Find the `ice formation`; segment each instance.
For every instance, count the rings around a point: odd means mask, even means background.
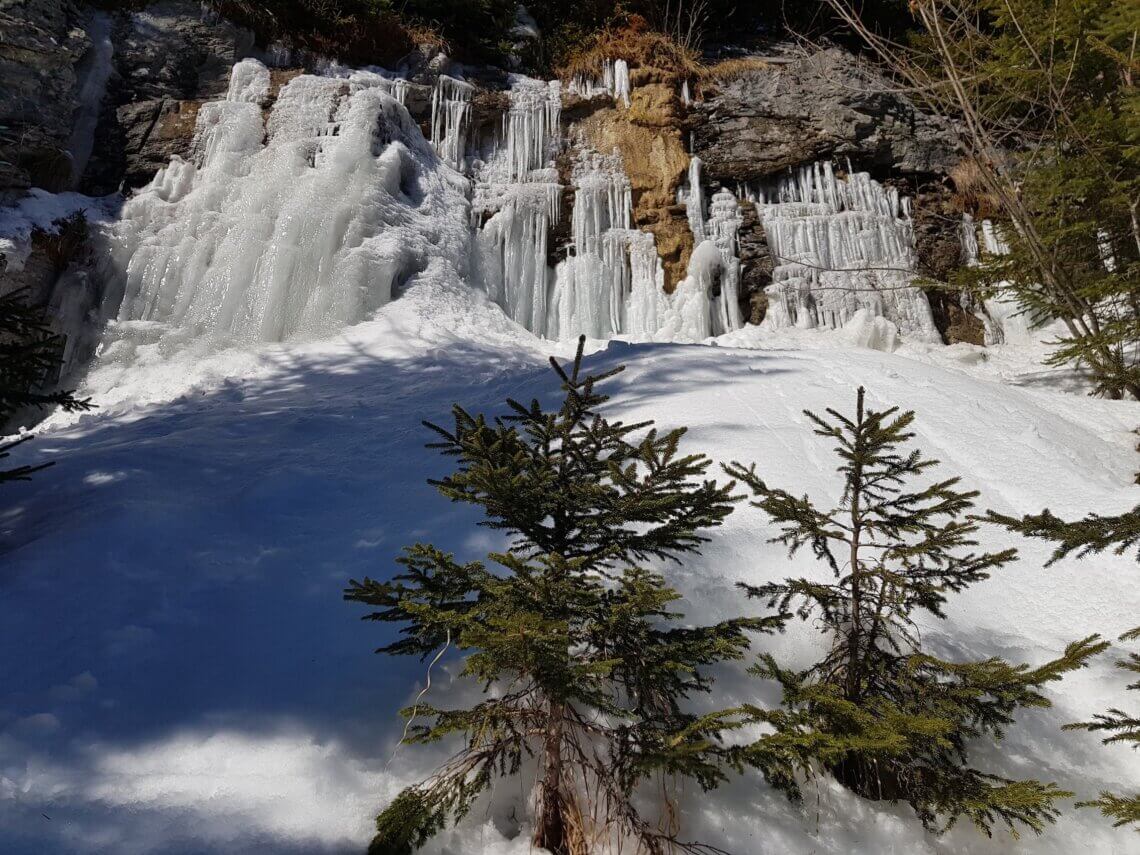
[[[76,68],[79,78],[77,97],[78,104],[73,120],[72,132],[67,145],[72,165],[71,186],[75,186],[81,178],[93,148],[95,130],[99,119],[104,93],[113,69],[112,62],[114,49],[111,36],[112,22],[108,14],[103,12],[92,13],[85,29],[91,41],[91,46]]]
[[[466,130],[470,117],[471,103],[474,87],[469,83],[444,75],[439,75],[432,97],[431,143],[440,158],[455,169],[462,170],[466,146]]]
[[[580,158],[573,175],[575,190],[571,228],[572,244],[568,257],[557,266],[548,327],[553,338],[571,338],[582,333],[594,338],[608,338],[623,331],[625,298],[632,286],[628,250],[632,216],[632,199],[630,185],[617,155],[606,157],[588,151]]]
[[[468,255],[469,233],[465,181],[439,164],[404,107],[377,81],[301,75],[285,84],[265,122],[262,110],[270,87],[269,71],[254,59],[235,65],[226,99],[202,105],[198,118],[195,159],[175,159],[125,205],[115,235],[117,261],[125,272],[119,285],[119,320],[156,322],[225,341],[270,341],[327,334],[358,321],[389,300],[404,279],[423,270],[432,258],[448,259],[458,267]]]
[[[488,294],[512,319],[539,335],[547,335],[549,278],[550,272],[547,263],[549,230],[559,219],[562,191],[552,160],[559,148],[560,84],[515,76],[509,95],[509,107],[503,118],[502,130],[487,160],[475,173],[473,217],[484,221],[478,237],[480,277]]]
[[[601,94],[607,94],[628,107],[630,104],[631,88],[628,63],[623,59],[611,60],[604,60],[601,78],[590,78],[583,75],[576,75],[568,85],[568,92],[589,98]]]
[[[840,328],[861,308],[894,322],[905,336],[928,341],[940,341],[927,298],[913,283],[915,262],[913,225],[910,219],[909,199],[901,197],[896,189],[884,187],[867,173],[849,171],[845,180],[836,176],[831,162],[818,162],[791,172],[757,194],[757,207],[775,265],[772,285],[768,286],[769,308],[764,322],[771,327]]]

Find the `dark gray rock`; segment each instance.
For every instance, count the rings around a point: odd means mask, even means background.
[[[201,102],[218,97],[226,91],[231,68],[236,61],[256,53],[253,33],[205,11],[201,4],[189,0],[161,0],[137,12],[118,14],[114,31],[114,68],[95,138],[94,151],[80,186],[81,191],[96,196],[144,184],[174,155],[187,156],[192,142],[196,115]]]
[[[9,202],[30,186],[56,191],[65,189],[71,178],[71,161],[66,149],[76,105],[75,94],[76,82],[75,65],[91,43],[80,26],[80,11],[70,0],[0,0],[0,203]]]
[[[790,167],[826,157],[850,157],[857,167],[902,174],[944,173],[960,158],[949,141],[945,121],[922,114],[904,97],[886,91],[885,81],[855,57],[838,49],[828,49],[803,58],[749,71],[724,82],[694,110],[693,150],[705,163],[705,177],[727,183],[760,180]]]

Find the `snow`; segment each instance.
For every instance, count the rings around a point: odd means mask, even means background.
[[[423,777],[449,748],[396,748],[403,724],[395,713],[423,688],[425,664],[373,655],[390,634],[340,599],[348,579],[389,574],[401,546],[423,539],[468,560],[503,545],[470,508],[446,502],[425,481],[448,471],[419,421],[445,420],[454,401],[476,411],[502,412],[502,399],[553,398],[547,356],[570,357],[578,331],[591,334],[589,368],[629,367],[610,383],[614,416],[690,427],[686,444],[721,461],[755,461],[766,480],[826,502],[838,498],[834,457],[801,410],[849,409],[861,383],[873,404],[916,409],[916,443],[998,512],[1115,513],[1136,504],[1134,439],[1140,404],[1084,398],[1072,373],[1041,367],[1046,329],[1012,335],[1014,317],[998,317],[1004,344],[940,346],[924,334],[923,302],[881,294],[839,304],[822,295],[809,265],[831,259],[850,282],[869,264],[909,262],[912,247],[905,201],[858,174],[840,183],[825,165],[797,176],[759,209],[774,247],[796,247],[780,282],[799,280],[827,311],[809,322],[740,327],[736,309],[738,202],[722,189],[705,205],[697,159],[687,192],[697,243],[687,277],[667,296],[652,235],[632,229],[630,185],[618,157],[583,150],[576,167],[570,257],[550,272],[545,247],[562,189],[551,169],[559,91],[515,77],[503,136],[485,162],[466,157],[467,83],[445,79],[437,89],[430,146],[402,106],[402,83],[379,71],[336,70],[292,79],[262,121],[269,73],[252,59],[238,64],[226,99],[202,106],[195,162],[175,160],[107,226],[124,281],[97,359],[80,387],[99,409],[49,417],[20,462],[59,464],[13,487],[0,516],[4,569],[0,602],[0,663],[0,824],[4,853],[359,852],[370,837],[373,814],[402,787]],[[945,622],[922,620],[923,639],[944,655],[1042,661],[1089,632],[1113,636],[1135,624],[1140,605],[1135,562],[1111,555],[1042,569],[1049,547],[1021,541],[1022,561],[950,601]],[[734,852],[1001,855],[1021,845],[962,825],[942,839],[926,834],[908,808],[862,801],[826,779],[809,786],[804,806],[793,805],[749,774],[708,796],[691,788],[681,802],[688,835]],[[974,761],[998,773],[1050,779],[1086,798],[1103,788],[1140,789],[1137,755],[1058,728],[1124,702],[1121,674],[1106,657],[1049,691],[1056,707],[1025,712],[1000,746],[978,745]],[[660,568],[681,591],[693,622],[759,611],[734,585],[821,572],[807,555],[788,560],[762,513],[742,504],[699,557]],[[431,842],[428,855],[529,853],[525,777],[500,782],[462,825]],[[1094,811],[1070,811],[1032,849],[1044,855],[1135,852],[1135,834],[1110,828]],[[100,200],[35,192],[0,219],[11,265],[33,230],[79,209],[98,222],[112,215]],[[818,656],[822,639],[800,624],[755,645],[798,667]],[[716,703],[777,702],[775,687],[721,668]],[[433,674],[430,702],[474,696],[448,655]],[[1001,251],[1000,229],[982,223],[985,251]],[[987,527],[983,548],[1015,542]],[[617,63],[607,64],[608,91],[619,90]]]
[[[348,578],[385,575],[401,545],[423,538],[470,559],[499,544],[470,510],[444,501],[423,481],[446,471],[446,462],[424,448],[423,418],[446,419],[451,402],[497,412],[504,397],[551,396],[545,353],[569,356],[568,346],[531,337],[437,263],[369,320],[324,341],[262,344],[213,352],[186,347],[105,353],[86,385],[101,407],[92,415],[53,418],[29,448],[29,461],[58,460],[59,465],[18,488],[0,524],[6,545],[0,640],[11,651],[0,673],[0,816],[9,852],[357,852],[369,838],[371,817],[387,797],[428,770],[439,753],[408,747],[391,756],[402,724],[395,714],[422,686],[422,664],[372,655],[386,633],[339,599]],[[970,372],[839,343],[816,350],[611,343],[590,358],[590,367],[630,366],[612,385],[614,414],[690,426],[687,443],[721,460],[756,460],[766,478],[823,500],[837,498],[830,447],[812,434],[802,408],[849,407],[856,384],[867,384],[871,403],[915,407],[917,442],[1000,512],[1112,513],[1135,503],[1133,434],[1140,407],[999,383]],[[1140,602],[1131,561],[1113,556],[1041,570],[1048,549],[1026,542],[1019,565],[951,600],[948,621],[924,623],[924,636],[942,651],[1040,661],[1080,634],[1116,634],[1134,624]],[[791,806],[751,775],[709,796],[687,796],[685,821],[692,834],[736,852],[1012,852],[1015,844],[961,827],[942,840],[924,834],[907,809],[863,802],[827,781],[809,788],[807,807]],[[1088,796],[1102,786],[1140,787],[1136,755],[1057,728],[1121,701],[1120,676],[1105,659],[1051,691],[1055,709],[1025,713],[999,748],[979,747],[977,761],[999,772],[1041,775]],[[809,559],[786,560],[762,514],[741,506],[698,559],[664,570],[685,593],[692,620],[752,610],[732,584],[819,571]],[[526,786],[504,781],[463,827],[434,841],[427,852],[526,853],[526,835],[506,841]],[[1125,853],[1135,840],[1085,811],[1069,814],[1033,846],[1037,853]],[[757,646],[801,665],[820,647],[811,629],[798,626]],[[720,701],[775,700],[774,688],[725,669]],[[442,700],[456,663],[447,657],[431,695]],[[983,546],[1004,545],[1009,538],[987,528]]]
[[[33,187],[17,204],[0,208],[0,261],[5,271],[17,272],[23,269],[32,249],[31,242],[33,232],[38,230],[48,233],[57,233],[61,222],[79,213],[90,223],[99,223],[110,217],[118,202],[117,197],[95,198],[73,192],[54,194]]]

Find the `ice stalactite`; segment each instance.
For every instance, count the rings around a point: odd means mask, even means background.
[[[592,78],[582,75],[575,76],[568,84],[568,91],[582,97],[589,98],[602,94],[608,94],[627,108],[631,104],[631,87],[628,63],[621,59],[614,60],[606,59],[603,64],[601,78]]]
[[[904,335],[931,342],[941,341],[926,296],[913,285],[915,262],[913,223],[910,218],[909,200],[861,172],[849,172],[845,180],[837,177],[830,162],[819,162],[788,173],[780,181],[757,194],[757,207],[775,264],[765,324],[771,327],[842,328],[859,310],[893,321]]]
[[[469,83],[441,74],[437,81],[432,98],[431,139],[432,146],[443,161],[457,170],[463,170],[466,147],[466,133],[471,111],[471,103],[474,87]]]
[[[509,108],[504,117],[506,180],[512,182],[535,180],[534,170],[549,170],[551,158],[557,153],[560,129],[561,89],[558,81],[545,82],[528,78],[516,78],[509,94]],[[549,175],[545,173],[538,180],[549,180]]]
[[[632,208],[631,188],[617,155],[605,157],[588,151],[580,159],[574,170],[575,193],[571,226],[572,244],[570,255],[556,267],[549,326],[551,337],[566,339],[585,334],[592,338],[608,338],[623,331],[625,297],[631,286],[631,272],[627,252],[628,234],[631,230]]]
[[[682,102],[685,106],[689,106],[691,103],[691,95],[688,80],[682,82],[681,96]]]
[[[487,161],[476,165],[473,216],[481,227],[478,238],[480,276],[487,293],[511,318],[536,334],[547,335],[551,270],[547,266],[549,231],[560,217],[562,190],[552,161],[560,146],[559,125],[561,94],[559,84],[515,76],[509,94],[509,107],[503,118],[502,131]]]
[[[626,107],[630,106],[631,100],[631,90],[629,70],[627,62],[622,59],[617,59],[613,64],[613,83],[612,90],[615,100],[623,103]]]
[[[226,100],[204,104],[198,114],[195,160],[175,159],[124,206],[115,234],[117,265],[124,270],[118,314],[123,329],[140,320],[187,337],[239,343],[324,335],[361,320],[393,297],[394,288],[432,263],[450,263],[458,272],[465,268],[470,238],[464,180],[441,167],[406,109],[380,85],[353,89],[345,79],[302,75],[285,84],[263,124],[263,102],[269,89],[269,71],[254,59],[236,64]]]
[[[680,189],[680,202],[684,204],[690,228],[694,238],[694,242],[698,244],[705,239],[705,224],[704,199],[702,185],[702,171],[703,163],[699,157],[693,156],[689,163],[687,185]]]

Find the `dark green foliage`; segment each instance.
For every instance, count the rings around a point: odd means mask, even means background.
[[[63,341],[46,326],[42,311],[27,304],[25,291],[15,291],[0,297],[0,428],[4,427],[10,418],[24,409],[59,407],[70,412],[91,409],[90,401],[78,399],[69,391],[42,391],[51,385],[59,368]],[[7,470],[0,470],[0,481],[27,480],[31,474],[51,464],[37,466],[22,466]],[[31,438],[24,437],[0,446],[0,460],[9,457],[12,450]]]
[[[565,396],[557,410],[508,400],[509,414],[491,421],[455,406],[452,429],[428,425],[441,438],[431,446],[456,459],[456,471],[434,484],[446,497],[483,508],[486,526],[507,532],[513,538],[507,552],[490,554],[487,562],[460,563],[431,545],[415,544],[399,560],[403,570],[389,582],[352,581],[345,598],[375,607],[369,619],[402,624],[400,637],[380,652],[428,657],[452,645],[464,654],[462,673],[484,687],[484,698],[470,707],[446,708],[422,703],[410,709],[406,741],[421,744],[462,735],[463,747],[428,780],[404,793],[379,816],[374,852],[397,853],[416,848],[443,825],[464,815],[495,778],[517,774],[531,757],[539,764],[535,844],[561,855],[585,852],[587,835],[628,834],[648,852],[713,850],[680,840],[676,828],[643,818],[632,798],[641,783],[651,775],[688,776],[707,789],[723,779],[721,732],[737,725],[727,714],[697,715],[685,710],[685,700],[711,688],[705,666],[742,657],[748,648],[747,632],[770,630],[778,621],[739,618],[704,627],[678,627],[677,595],[661,576],[641,566],[647,558],[674,560],[696,551],[734,507],[733,486],[704,479],[708,458],[679,452],[683,429],[659,433],[647,422],[632,425],[606,419],[597,411],[607,399],[595,386],[622,369],[595,376],[581,375],[582,343],[569,374],[552,360]]]
[[[437,40],[446,44],[458,59],[475,62],[503,62],[511,42],[510,32],[514,24],[516,4],[511,0],[210,0],[209,5],[221,15],[251,28],[263,42],[281,41],[294,47],[320,52],[359,64],[380,64],[392,66],[423,39]]]
[[[1026,515],[1020,518],[988,512],[986,520],[1006,527],[1025,536],[1052,541],[1058,544],[1047,564],[1051,564],[1075,551],[1077,559],[1098,553],[1110,548],[1119,555],[1140,544],[1140,504],[1131,510],[1115,516],[1105,516],[1090,514],[1083,519],[1070,522],[1065,522],[1045,509],[1040,514]],[[1140,549],[1136,558],[1140,561]]]
[[[1038,832],[1058,814],[1054,802],[1068,794],[1048,783],[1005,779],[968,766],[968,746],[981,737],[1000,739],[1019,708],[1050,706],[1041,689],[1107,646],[1095,636],[1071,644],[1060,658],[1035,668],[994,658],[962,663],[941,659],[924,650],[913,618],[921,610],[941,619],[947,596],[984,579],[1016,557],[1013,549],[995,553],[976,552],[975,525],[967,516],[978,493],[959,490],[957,477],[915,486],[938,463],[903,447],[912,437],[913,412],[865,409],[863,389],[859,389],[854,419],[828,409],[829,420],[807,412],[817,434],[834,441],[844,488],[838,507],[821,511],[811,500],[765,484],[754,469],[735,464],[725,470],[751,487],[756,505],[767,513],[781,530],[772,541],[785,544],[793,555],[806,546],[831,571],[832,581],[798,578],[758,586],[742,585],[749,595],[819,626],[832,643],[826,657],[801,673],[786,669],[764,656],[751,672],[782,684],[784,707],[774,711],[749,708],[749,715],[772,726],[776,732],[754,746],[766,763],[774,756],[810,775],[821,767],[865,798],[907,801],[927,827],[948,827],[964,816],[988,834],[1000,822],[1016,835],[1019,825]],[[800,794],[794,777],[771,778],[794,798]]]
[[[1106,517],[1091,514],[1084,519],[1067,523],[1052,515],[1047,509],[1036,515],[1026,515],[1020,519],[990,512],[986,519],[1029,537],[1039,538],[1059,543],[1050,559],[1050,564],[1075,552],[1078,559],[1110,549],[1117,554],[1122,554],[1140,543],[1140,505],[1122,515]],[[1114,707],[1103,714],[1096,715],[1092,721],[1067,725],[1065,729],[1079,729],[1109,734],[1103,739],[1105,743],[1125,743],[1134,749],[1140,749],[1140,716]],[[1134,824],[1140,832],[1140,795],[1123,796],[1104,791],[1095,801],[1080,802],[1080,806],[1097,807],[1118,826]],[[1132,674],[1140,674],[1140,654],[1131,651],[1127,657],[1118,661],[1117,666]],[[1119,637],[1121,641],[1135,641],[1140,638],[1140,626]],[[1140,679],[1126,687],[1130,690],[1140,690]],[[1140,551],[1135,557],[1140,561]]]
[[[1135,750],[1140,748],[1140,715],[1113,708],[1106,713],[1096,715],[1092,721],[1067,725],[1065,729],[1079,729],[1108,734],[1103,740],[1104,744],[1123,743]],[[1103,814],[1113,820],[1114,826],[1134,825],[1140,833],[1140,794],[1125,796],[1103,791],[1095,801],[1081,802],[1079,806],[1098,807]],[[1131,651],[1125,659],[1118,660],[1117,666],[1134,675],[1140,675],[1140,654]],[[1120,636],[1120,641],[1135,641],[1140,638],[1140,626]],[[1140,678],[1126,687],[1130,690],[1140,691]]]
[[[990,128],[991,139],[1010,153],[998,159],[991,150],[979,154],[1000,166],[999,206],[1013,223],[1003,231],[1011,252],[961,272],[957,283],[990,294],[1001,291],[1019,300],[1033,321],[1062,320],[1067,330],[1056,342],[1048,363],[1080,366],[1089,372],[1097,392],[1113,397],[1140,397],[1140,248],[1140,66],[1136,51],[1140,6],[1132,0],[978,0],[923,0],[928,38],[917,43],[935,45],[930,58],[943,69],[955,63],[981,123]]]

